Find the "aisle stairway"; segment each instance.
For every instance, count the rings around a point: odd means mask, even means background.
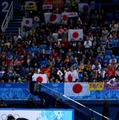
[[[19,32],[19,28],[21,27],[21,23],[23,18],[23,16],[14,16],[12,20],[11,19],[8,25],[8,28],[6,30],[6,34],[10,33],[10,32],[14,35]]]

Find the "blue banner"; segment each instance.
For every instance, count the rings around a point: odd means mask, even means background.
[[[2,99],[6,100],[7,98],[7,100],[12,99],[12,100],[17,99],[27,99],[31,96],[32,96],[29,92],[28,88],[28,84],[22,83],[1,83],[0,86],[0,99]]]
[[[59,94],[62,99],[67,99],[62,95],[64,95],[71,98],[76,100],[87,99],[93,100],[98,99],[119,99],[119,90],[115,89],[117,90],[108,89],[104,88],[104,90],[99,90],[93,91],[88,90],[88,84],[86,83],[55,83],[45,83],[41,85],[41,91],[45,91],[49,93],[56,95],[54,96],[59,96]],[[25,83],[1,83],[0,86],[0,99],[27,99],[32,96],[33,96],[29,91],[29,85]]]
[[[19,88],[28,89],[28,83],[22,83],[24,84],[20,83],[0,83],[0,89],[3,88]]]
[[[71,83],[69,84],[73,84],[71,85],[66,88],[65,89],[65,85],[68,83],[56,83],[54,84],[50,83],[46,83],[48,84],[43,84],[41,87],[41,91],[45,91],[53,94],[58,95],[60,94],[60,98],[61,97],[65,99],[65,98],[61,96],[65,95],[71,98],[76,100],[87,99],[91,100],[100,99],[119,99],[119,90],[108,90],[106,89],[102,90],[90,91],[89,93],[89,90],[87,94],[86,91],[88,90],[84,91],[83,90],[80,85],[82,85],[83,88],[83,84],[79,83]],[[73,91],[72,93],[71,88],[76,92],[73,95]],[[74,88],[73,89],[72,85],[77,87],[78,85],[78,88]],[[84,87],[86,87],[85,85]],[[88,86],[87,87],[88,89]],[[67,92],[68,91],[70,92]]]

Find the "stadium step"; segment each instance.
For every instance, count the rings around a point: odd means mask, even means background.
[[[8,28],[7,28],[5,33],[8,34],[10,32],[13,34],[15,34],[19,32],[19,28],[21,27],[21,23],[23,18],[23,16],[14,16],[12,20],[11,19],[8,25]]]
[[[20,31],[18,29],[14,30],[10,29],[6,31],[8,32],[5,34],[10,33],[18,33]]]
[[[18,27],[21,26],[21,23],[13,23],[15,24],[11,23],[8,25],[8,28],[14,27]]]

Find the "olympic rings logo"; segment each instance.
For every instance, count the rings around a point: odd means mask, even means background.
[[[1,116],[1,120],[7,120],[8,116],[12,115],[15,119],[19,118],[21,117],[17,114],[11,115],[13,114],[7,114],[9,115],[5,114],[2,114]]]

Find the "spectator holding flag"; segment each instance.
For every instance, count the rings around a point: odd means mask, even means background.
[[[72,70],[71,72],[70,68],[66,68],[68,69],[65,71],[65,75],[64,76],[65,82],[72,82]]]
[[[72,81],[74,82],[78,82],[79,78],[78,71],[76,67],[77,66],[74,66],[72,72]]]

